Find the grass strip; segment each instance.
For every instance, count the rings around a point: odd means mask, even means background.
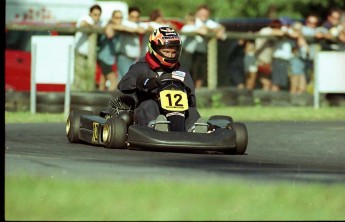
[[[222,108],[205,108],[199,109],[201,116],[207,118],[212,115],[228,115],[233,117],[235,121],[328,121],[345,120],[345,107],[323,107],[319,109],[315,109],[312,107],[226,107]],[[46,123],[53,122],[59,122],[61,123],[66,121],[66,117],[62,114],[41,113],[33,114],[29,112],[5,112],[5,123],[36,123],[42,122]]]
[[[341,185],[324,184],[286,183],[261,183],[238,180],[232,181],[206,181],[202,183],[195,181],[178,181],[174,180],[154,181],[143,180],[109,181],[93,181],[57,180],[53,178],[6,176],[5,185],[5,220],[86,220],[90,221],[99,220],[122,220],[209,220],[341,220],[345,220],[345,187]]]

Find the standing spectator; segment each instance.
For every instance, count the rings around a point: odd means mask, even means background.
[[[293,55],[291,59],[290,60],[291,69],[290,76],[290,94],[295,95],[301,94],[305,92],[306,88],[306,80],[304,70],[305,72],[305,64],[300,54],[299,47],[296,45],[293,49]]]
[[[116,51],[117,51],[117,68],[118,66],[119,81],[126,74],[130,66],[136,62],[139,59],[141,51],[141,46],[140,42],[139,35],[145,33],[145,29],[139,26],[139,20],[141,11],[138,7],[129,7],[128,14],[128,20],[123,21],[123,25],[130,28],[130,31],[122,32],[120,33]]]
[[[195,15],[192,13],[188,13],[187,15],[186,13],[184,20],[184,24],[181,29],[182,50],[181,54],[181,58],[180,62],[183,67],[189,72],[191,72],[191,68],[193,63],[193,56],[196,49],[198,43],[197,40],[199,38],[203,38],[199,35],[206,35],[207,33],[207,28],[205,27],[200,28],[196,27],[195,22]],[[187,35],[191,35],[192,36],[187,36]]]
[[[345,51],[345,11],[342,12],[342,13],[340,25],[338,25],[339,34],[338,35],[339,47],[340,45],[339,50],[341,51]]]
[[[302,34],[306,37],[317,37],[317,33],[320,32],[319,25],[320,22],[319,17],[317,14],[313,13],[309,13],[306,17],[306,18],[302,27]]]
[[[275,40],[270,39],[265,37],[263,38],[257,38],[255,41],[255,46],[256,50],[255,52],[255,56],[257,60],[258,68],[258,78],[260,82],[262,85],[262,89],[265,91],[270,91],[271,89],[272,81],[271,83],[272,67],[272,56],[274,48]],[[279,20],[275,19],[270,22],[269,26],[261,28],[258,33],[259,35],[268,36],[281,34],[281,23]]]
[[[149,15],[149,19],[148,26],[149,26],[147,32],[151,32],[156,29],[160,27],[170,27],[176,29],[175,25],[170,22],[166,21],[162,11],[159,9],[155,9],[151,11]]]
[[[99,50],[98,55],[98,62],[102,70],[102,74],[100,78],[99,89],[101,92],[106,90],[112,91],[116,89],[117,83],[117,78],[118,74],[116,68],[114,71],[113,69],[115,65],[115,47],[118,40],[118,36],[117,31],[123,30],[121,23],[123,18],[122,12],[119,10],[113,10],[112,17],[109,21],[105,28],[105,33],[100,36]]]
[[[320,51],[320,47],[318,39],[320,35],[319,34],[320,31],[319,26],[320,21],[318,15],[314,13],[310,13],[307,15],[301,30],[301,35],[305,37],[308,44],[308,51],[306,57],[304,58],[305,64],[305,69],[306,81],[309,82],[311,81],[314,71],[314,60],[317,52]]]
[[[328,12],[327,16],[325,20],[322,24],[322,32],[323,33],[319,34],[319,38],[321,38],[325,41],[322,41],[322,50],[326,51],[333,50],[337,50],[338,46],[335,42],[338,34],[339,34],[338,31],[337,27],[340,23],[340,18],[341,14],[339,9],[331,8]]]
[[[76,51],[75,56],[75,70],[74,83],[72,87],[75,90],[88,90],[93,88],[94,82],[85,82],[86,77],[88,68],[88,63],[87,58],[89,53],[88,38],[89,34],[77,31],[75,35],[75,47]],[[77,21],[76,26],[77,28],[82,27],[100,27],[101,25],[100,19],[102,11],[101,7],[97,4],[90,7],[89,14],[83,16]]]
[[[160,27],[171,27],[176,29],[176,27],[172,24],[170,22],[166,22],[164,18],[163,12],[159,9],[155,9],[151,11],[149,15],[149,21],[147,22],[141,22],[140,25],[145,28],[146,33],[143,35],[142,42],[148,42],[150,33],[154,30]],[[141,48],[141,57],[145,55],[148,49],[148,47],[147,45],[143,45]]]
[[[245,42],[242,38],[238,40],[232,40],[229,47],[227,56],[228,58],[228,62],[227,66],[231,85],[233,85],[238,89],[244,89],[245,85],[244,58],[245,53],[244,50],[245,46]]]
[[[199,88],[206,85],[207,77],[207,40],[205,37],[201,38],[197,38],[198,42],[193,58],[193,65],[191,73],[194,79],[196,88]],[[210,8],[206,5],[201,5],[197,8],[196,15],[195,24],[197,28],[207,29],[207,33],[214,33],[218,39],[224,39],[225,35],[225,27],[221,25],[221,24],[210,19]]]
[[[291,24],[291,20],[287,18],[281,18],[277,21],[280,23],[280,28],[277,28],[272,34],[279,38],[275,43],[275,47],[272,56],[272,82],[271,91],[279,91],[282,89],[287,89],[289,81],[288,80],[288,74],[290,62],[289,62],[292,56],[292,48],[294,45],[294,40],[290,39],[290,31],[289,27]]]
[[[244,68],[246,79],[246,89],[249,90],[253,90],[255,87],[256,83],[257,71],[258,69],[256,60],[255,55],[255,45],[254,41],[249,40],[245,42],[244,53]]]
[[[305,60],[309,51],[309,46],[307,42],[302,34],[302,30],[303,24],[299,22],[295,22],[292,26],[290,31],[291,35],[291,36],[295,38],[295,44],[293,45],[292,54],[293,54],[290,60],[290,92],[292,95],[301,94],[305,92],[306,90],[306,86],[305,63],[306,65]]]

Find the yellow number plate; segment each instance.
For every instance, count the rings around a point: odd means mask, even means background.
[[[184,111],[188,109],[188,102],[187,95],[185,92],[172,90],[165,90],[160,92],[160,95],[161,107],[166,110],[171,111]]]

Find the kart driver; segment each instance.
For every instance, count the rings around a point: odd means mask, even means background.
[[[156,95],[151,92],[161,86],[160,76],[165,73],[171,73],[171,78],[176,78],[183,81],[184,83],[190,90],[188,94],[188,99],[189,107],[185,114],[185,130],[191,132],[207,132],[208,125],[206,121],[201,118],[196,106],[195,89],[191,74],[181,67],[179,62],[181,51],[181,45],[182,43],[179,35],[173,28],[167,27],[160,27],[153,31],[149,38],[148,47],[148,51],[145,56],[138,60],[135,64],[131,65],[128,71],[118,84],[118,89],[123,93],[135,95],[137,102],[137,106],[134,111],[134,121],[139,125],[143,125],[156,128],[155,125],[159,122],[167,122],[167,118],[160,113],[159,105],[155,99]],[[167,128],[159,129],[157,130],[167,131]]]

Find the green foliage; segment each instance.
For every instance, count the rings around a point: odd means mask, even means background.
[[[211,97],[212,103],[212,108],[217,108],[224,107],[224,105],[222,101],[223,94],[221,93],[213,93]]]
[[[292,0],[288,1],[284,0],[220,0],[216,1],[196,0],[146,0],[148,1],[140,0],[123,0],[130,6],[139,6],[142,11],[142,16],[147,17],[152,9],[161,9],[166,17],[172,17],[183,18],[188,12],[194,12],[197,7],[202,4],[208,4],[212,10],[211,17],[214,18],[241,18],[246,17],[250,18],[263,17],[269,17],[269,9],[275,9],[275,11],[271,14],[273,17],[288,16],[292,18],[304,18],[309,11],[316,11],[320,16],[324,18],[327,11],[330,8],[336,7],[341,9],[345,8],[345,0]]]

